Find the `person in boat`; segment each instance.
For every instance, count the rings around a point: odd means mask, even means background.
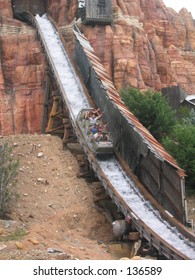
[[[107,123],[105,124],[99,124],[98,126],[98,130],[99,130],[103,133],[105,128],[106,128],[108,124]]]
[[[97,133],[98,132],[98,128],[99,126],[95,123],[93,126],[89,127],[89,131],[93,134]]]
[[[97,120],[101,119],[101,117],[102,117],[104,112],[101,113],[101,114],[97,116],[94,114],[91,115],[91,117],[89,117],[89,120],[90,124],[88,125],[93,126],[95,123],[96,125]]]
[[[106,124],[104,125],[99,125],[98,128],[98,132],[95,133],[94,136],[95,141],[99,142],[100,141],[109,141],[109,135],[106,131],[106,133],[103,132],[104,127],[108,125]]]
[[[101,131],[98,131],[98,132],[94,134],[94,140],[97,142],[101,141],[102,139],[103,141],[103,135]]]
[[[96,108],[91,109],[93,110],[87,111],[85,112],[84,119],[88,119],[94,114],[96,115],[94,116],[98,116],[102,113],[100,113],[100,108],[96,109]]]

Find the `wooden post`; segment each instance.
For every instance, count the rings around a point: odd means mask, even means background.
[[[70,133],[71,127],[69,122],[69,118],[63,118],[64,130],[63,143],[66,143],[70,135]]]
[[[55,117],[57,113],[59,100],[61,98],[58,96],[54,96],[53,98],[53,102],[51,111],[48,123],[46,130],[47,134],[48,132],[53,130],[54,120]]]
[[[48,112],[49,95],[50,86],[51,82],[51,79],[49,75],[47,73],[46,82],[45,92],[44,103],[44,107],[42,121],[41,129],[41,133],[45,133],[45,128],[47,120]]]

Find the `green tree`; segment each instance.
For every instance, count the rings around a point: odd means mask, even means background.
[[[129,87],[130,88],[123,89],[121,93],[124,102],[129,109],[150,132],[158,141],[162,141],[161,140],[163,136],[169,134],[173,127],[176,123],[176,115],[169,106],[167,102],[160,92],[149,91],[141,92],[140,90]]]
[[[162,143],[165,148],[176,160],[180,166],[180,167],[184,169],[187,175],[186,180],[186,186],[190,189],[191,189],[195,190],[195,126],[191,124],[177,124],[172,131],[170,135],[165,137],[162,142]]]
[[[14,191],[14,187],[16,183],[16,179],[19,162],[15,160],[14,159],[11,154],[12,150],[12,149],[7,143],[5,144],[0,145],[0,217],[3,217],[6,212],[8,208],[11,197],[15,194]]]
[[[195,126],[195,110],[193,109],[192,108],[189,112],[189,109],[185,107],[185,109],[186,109],[188,113],[186,114],[182,117],[180,117],[180,123],[190,125],[190,124]]]

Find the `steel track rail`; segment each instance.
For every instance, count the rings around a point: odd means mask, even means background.
[[[137,215],[130,205],[126,202],[107,177],[103,170],[99,161],[93,154],[87,145],[80,129],[77,125],[76,121],[71,105],[70,105],[62,84],[51,55],[47,45],[44,39],[43,33],[38,23],[32,14],[26,13],[27,18],[36,29],[40,40],[45,51],[49,64],[59,88],[59,90],[69,110],[69,115],[72,125],[80,143],[94,171],[97,175],[103,186],[118,208],[123,214],[127,220],[131,221],[134,226],[139,232],[141,237],[144,237],[150,244],[150,245],[155,247],[161,255],[165,256],[167,259],[184,260],[191,259],[188,255],[177,249],[169,243],[169,241],[164,239],[158,234],[141,219]],[[158,218],[167,223],[167,229],[175,228],[179,231],[181,239],[185,239],[184,240],[187,245],[189,242],[189,248],[193,248],[195,251],[195,235],[170,215],[155,201],[153,197],[146,192],[141,184],[125,164],[122,159],[118,158],[119,156],[115,154],[115,158],[124,170],[144,196],[147,202],[148,200],[154,208],[156,210],[160,213]],[[72,67],[65,50],[64,51],[67,59],[71,70]],[[79,81],[77,77],[75,77],[75,81]]]

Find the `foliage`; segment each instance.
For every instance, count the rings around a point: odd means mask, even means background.
[[[162,143],[164,147],[176,160],[181,168],[185,170],[187,176],[186,179],[186,186],[191,190],[195,189],[195,112],[192,108],[191,112],[187,107],[183,107],[179,110],[178,119],[176,119],[176,113],[172,111],[163,96],[159,93],[150,91],[142,92],[140,90],[131,88],[127,88],[122,90],[122,97],[126,105],[130,110],[158,141]]]
[[[188,125],[188,124],[195,125],[195,110],[193,109],[192,108],[189,112],[189,109],[185,107],[187,109],[187,113],[181,117],[180,118],[180,123],[182,123]]]
[[[3,217],[8,208],[10,200],[14,194],[14,187],[16,183],[16,179],[19,162],[13,159],[12,154],[11,156],[12,148],[6,143],[1,145],[0,146],[0,217]]]
[[[164,97],[159,92],[149,91],[142,92],[139,90],[130,87],[122,90],[122,97],[126,105],[130,110],[139,120],[150,132],[158,141],[162,141],[161,140],[163,136],[169,134],[173,127],[176,123],[176,114],[172,111]]]
[[[181,106],[178,110],[178,114],[177,112],[178,116],[178,119],[181,120],[189,117],[189,112],[190,114],[189,108],[186,106]]]
[[[0,237],[0,242],[15,241],[20,240],[20,239],[28,234],[28,231],[24,229],[19,229],[21,228],[17,229],[13,232],[8,235]]]
[[[170,152],[170,153],[177,161],[180,166],[180,167],[184,169],[187,175],[186,181],[186,185],[191,189],[195,189],[195,126],[191,124],[186,124],[182,123],[184,124],[177,124],[172,131],[170,135],[164,138],[162,142],[166,150]]]

